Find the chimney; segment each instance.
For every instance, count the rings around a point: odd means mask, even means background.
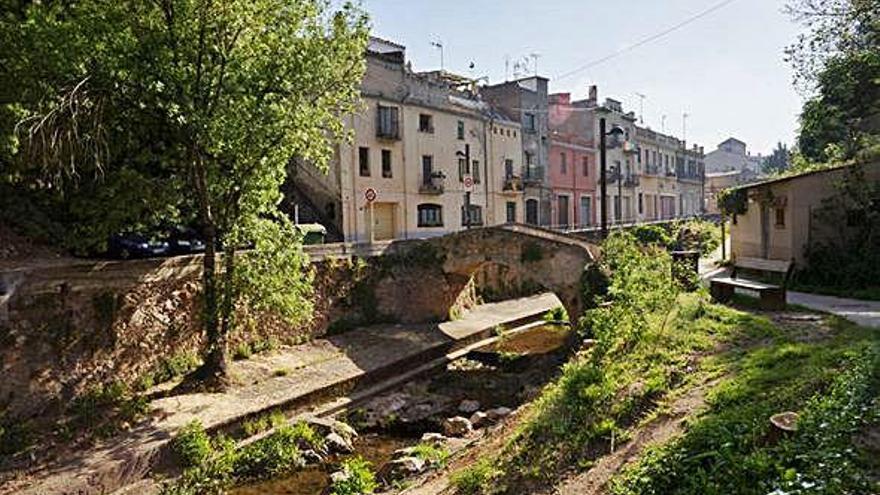
[[[588,101],[593,104],[595,105],[597,103],[598,99],[598,90],[596,85],[591,85],[589,88],[589,92]]]

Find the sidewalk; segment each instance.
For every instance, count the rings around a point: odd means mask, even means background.
[[[119,488],[148,476],[153,466],[162,461],[167,444],[180,428],[196,418],[208,429],[217,429],[270,409],[281,407],[289,410],[304,411],[320,402],[404,372],[427,361],[490,336],[497,325],[515,326],[538,318],[561,303],[552,293],[531,297],[480,306],[457,321],[434,324],[406,325],[383,325],[359,329],[245,360],[230,363],[230,372],[238,384],[225,393],[197,393],[159,399],[151,403],[151,417],[126,434],[66,460],[53,469],[33,474],[38,480],[23,486],[1,486],[0,493],[39,495],[76,493],[81,495],[111,493]]]
[[[787,304],[794,304],[829,313],[845,318],[859,325],[874,328],[880,328],[880,301],[871,301],[851,299],[797,292],[787,291]]]

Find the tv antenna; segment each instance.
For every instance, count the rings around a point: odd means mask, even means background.
[[[444,53],[444,46],[441,40],[431,41],[431,46],[439,50],[440,56],[440,68],[443,72],[445,68]]]

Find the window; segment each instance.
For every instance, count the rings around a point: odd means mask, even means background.
[[[582,159],[583,172],[583,176],[588,178],[589,174],[589,159],[586,155]]]
[[[392,178],[392,154],[391,150],[383,149],[381,153],[382,175],[383,178]]]
[[[643,204],[644,199],[643,198],[643,194],[639,192],[638,197],[638,212],[639,214],[643,214],[644,207]]]
[[[472,160],[472,172],[473,180],[475,184],[479,184],[481,182],[480,163],[478,160]]]
[[[567,156],[564,152],[560,154],[560,170],[563,175],[567,174]]]
[[[483,225],[482,212],[482,207],[478,205],[469,205],[469,215],[468,210],[463,204],[462,209],[462,226],[479,226]]]
[[[517,134],[515,130],[513,132],[513,137],[516,138],[517,136]]]
[[[516,223],[516,202],[506,202],[506,221],[509,223]]]
[[[426,133],[434,133],[433,120],[432,116],[428,114],[419,114],[419,132]]]
[[[775,226],[778,228],[785,228],[785,208],[775,208]]]
[[[525,203],[526,217],[526,223],[534,225],[538,225],[538,201],[535,199],[527,199]]]
[[[580,214],[579,221],[581,226],[588,226],[592,224],[592,198],[589,196],[581,196],[580,201]]]
[[[417,206],[418,218],[418,227],[443,227],[442,209],[442,205],[432,204],[421,204]]]
[[[510,179],[513,177],[514,173],[514,164],[512,159],[505,159],[505,179]]]
[[[376,137],[388,139],[399,139],[399,117],[398,108],[394,107],[379,105],[378,108]]]
[[[459,158],[458,162],[459,162],[458,168],[459,176],[459,181],[463,181],[464,179],[464,175],[468,174],[470,172],[467,170],[468,166],[467,160],[463,158]]]
[[[642,156],[640,148],[637,147],[636,149],[637,159],[639,164],[643,163],[642,162]]]
[[[458,121],[457,124],[457,139],[462,140],[466,139],[465,138],[465,123],[462,121]]]
[[[370,177],[369,148],[367,147],[359,147],[359,172],[360,176],[365,177]]]
[[[528,132],[536,132],[537,128],[536,121],[536,116],[531,113],[524,113],[524,130]]]
[[[433,156],[429,155],[424,155],[422,158],[422,165],[423,171],[422,180],[423,184],[431,184],[433,176]]]

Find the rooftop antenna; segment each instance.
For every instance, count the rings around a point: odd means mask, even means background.
[[[445,71],[444,56],[444,46],[441,40],[431,41],[431,46],[438,49],[440,53],[440,66],[441,71]]]
[[[634,94],[639,98],[640,102],[640,122],[643,126],[644,124],[644,101],[646,97],[645,95],[637,92]]]
[[[667,114],[666,116],[665,114],[661,116],[661,131],[664,135],[666,131],[665,126],[666,126]]]
[[[505,82],[508,82],[510,78],[509,79],[510,71],[510,57],[509,55],[505,55]]]
[[[686,112],[683,112],[682,117],[682,141],[686,143],[687,118],[691,115]]]
[[[537,78],[538,74],[538,60],[541,56],[541,54],[537,53],[531,53],[529,56],[531,57],[533,61],[534,74]]]

